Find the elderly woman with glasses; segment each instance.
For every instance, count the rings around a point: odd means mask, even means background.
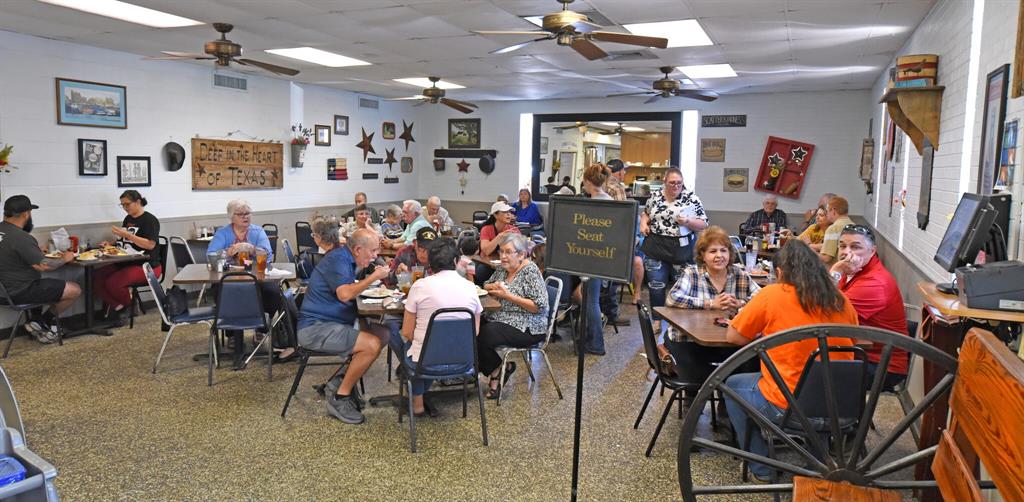
[[[500,346],[528,347],[543,341],[546,335],[549,305],[547,289],[539,268],[529,258],[529,244],[527,239],[519,233],[501,235],[499,239],[499,253],[501,264],[484,285],[484,289],[501,303],[501,308],[493,312],[486,313],[480,329],[478,344],[480,372],[490,378],[490,386],[487,395],[488,399],[497,399],[501,364],[501,357],[495,349]],[[510,362],[506,370],[505,381],[515,370],[515,363]]]
[[[694,255],[693,251],[697,233],[707,227],[707,217],[700,199],[692,192],[685,188],[681,171],[676,168],[667,168],[665,175],[663,189],[650,197],[640,217],[640,232],[645,236],[641,249],[645,256],[644,265],[649,284],[651,305],[656,307],[665,305],[666,286],[674,283],[677,277],[676,266],[687,265],[694,262]]]
[[[126,190],[121,194],[119,205],[127,213],[120,227],[115,226],[110,228],[119,246],[132,249],[139,252],[148,253],[149,257],[148,261],[157,277],[161,272],[160,254],[157,245],[160,229],[160,222],[156,217],[144,209],[148,202],[137,190]],[[147,283],[141,263],[125,263],[106,266],[96,270],[94,292],[109,306],[112,319],[117,325],[123,325],[125,309],[131,302],[129,286]],[[101,247],[107,247],[110,243],[102,242]]]

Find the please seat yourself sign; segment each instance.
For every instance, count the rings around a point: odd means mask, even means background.
[[[283,188],[283,145],[279,143],[254,142],[212,139],[193,138],[191,143],[192,149],[192,190],[238,190]]]
[[[637,205],[635,200],[621,201],[595,200],[580,197],[552,196],[549,202],[549,222],[552,222],[546,248],[546,258],[547,268],[576,275],[612,280],[618,282],[630,282],[634,248]]]

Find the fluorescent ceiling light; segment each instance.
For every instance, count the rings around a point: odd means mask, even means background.
[[[543,16],[524,16],[523,19],[539,27],[543,27]]]
[[[393,79],[394,81],[422,88],[431,87],[434,83],[427,78],[419,77],[415,78],[405,78]],[[465,88],[464,86],[457,84],[440,80],[436,84],[439,89],[460,89]]]
[[[708,79],[715,78],[738,77],[730,64],[713,64],[709,65],[704,65],[682,66],[676,68],[688,77],[692,79]]]
[[[613,127],[617,127],[621,124],[617,123],[611,122],[600,122],[601,125],[604,125]]]
[[[645,129],[640,127],[630,126],[624,126],[622,130],[630,132],[635,132],[644,131]]]
[[[623,25],[628,31],[637,35],[665,38],[669,40],[667,47],[685,47],[714,45],[713,43],[696,19],[687,19],[672,21],[631,24]]]
[[[74,9],[93,14],[158,28],[166,28],[199,25],[203,22],[116,0],[38,0],[45,3]]]
[[[330,52],[310,47],[299,47],[295,48],[271,49],[264,52],[330,67],[338,67],[370,65],[371,63]]]

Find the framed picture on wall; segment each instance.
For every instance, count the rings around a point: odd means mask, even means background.
[[[107,143],[105,140],[93,139],[78,139],[78,157],[79,175],[84,176],[105,176],[108,174],[107,161]]]
[[[981,149],[979,159],[979,173],[977,190],[978,194],[991,194],[995,183],[996,167],[1000,158],[1009,76],[1009,64],[1005,64],[987,75],[983,119],[981,134]]]
[[[117,156],[118,174],[118,187],[147,187],[151,186],[151,157],[127,156]]]
[[[126,87],[123,86],[62,78],[55,78],[57,113],[57,123],[63,125],[73,125],[95,127],[120,128],[125,129],[127,125],[126,112]]]
[[[324,125],[315,125],[314,127],[315,133],[314,138],[314,142],[316,146],[331,146],[331,127]]]
[[[349,125],[349,117],[342,115],[334,115],[334,135],[348,135]]]
[[[481,146],[481,119],[448,119],[448,147],[452,149],[460,148],[477,149]]]
[[[382,135],[383,139],[395,139],[396,135],[396,127],[395,123],[391,122],[382,122]]]

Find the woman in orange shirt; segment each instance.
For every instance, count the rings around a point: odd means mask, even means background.
[[[804,241],[790,240],[776,256],[776,269],[779,281],[760,290],[730,323],[726,340],[741,347],[761,335],[770,336],[775,333],[802,326],[827,323],[836,324],[857,324],[857,315],[852,305],[837,288],[815,252]],[[724,383],[760,412],[776,423],[780,422],[787,406],[786,399],[766,368],[762,365],[761,373],[734,374]],[[809,339],[780,346],[768,351],[790,391],[794,390],[807,359],[818,346],[817,340]],[[726,405],[733,428],[741,445],[746,443],[747,424],[748,416],[735,400],[726,397]],[[759,428],[754,427],[747,451],[767,457],[768,450]],[[749,469],[759,481],[768,481],[771,470],[767,465],[752,462]],[[828,338],[829,346],[853,345],[853,340],[846,338]],[[829,356],[833,359],[849,358],[850,354],[833,353]]]

